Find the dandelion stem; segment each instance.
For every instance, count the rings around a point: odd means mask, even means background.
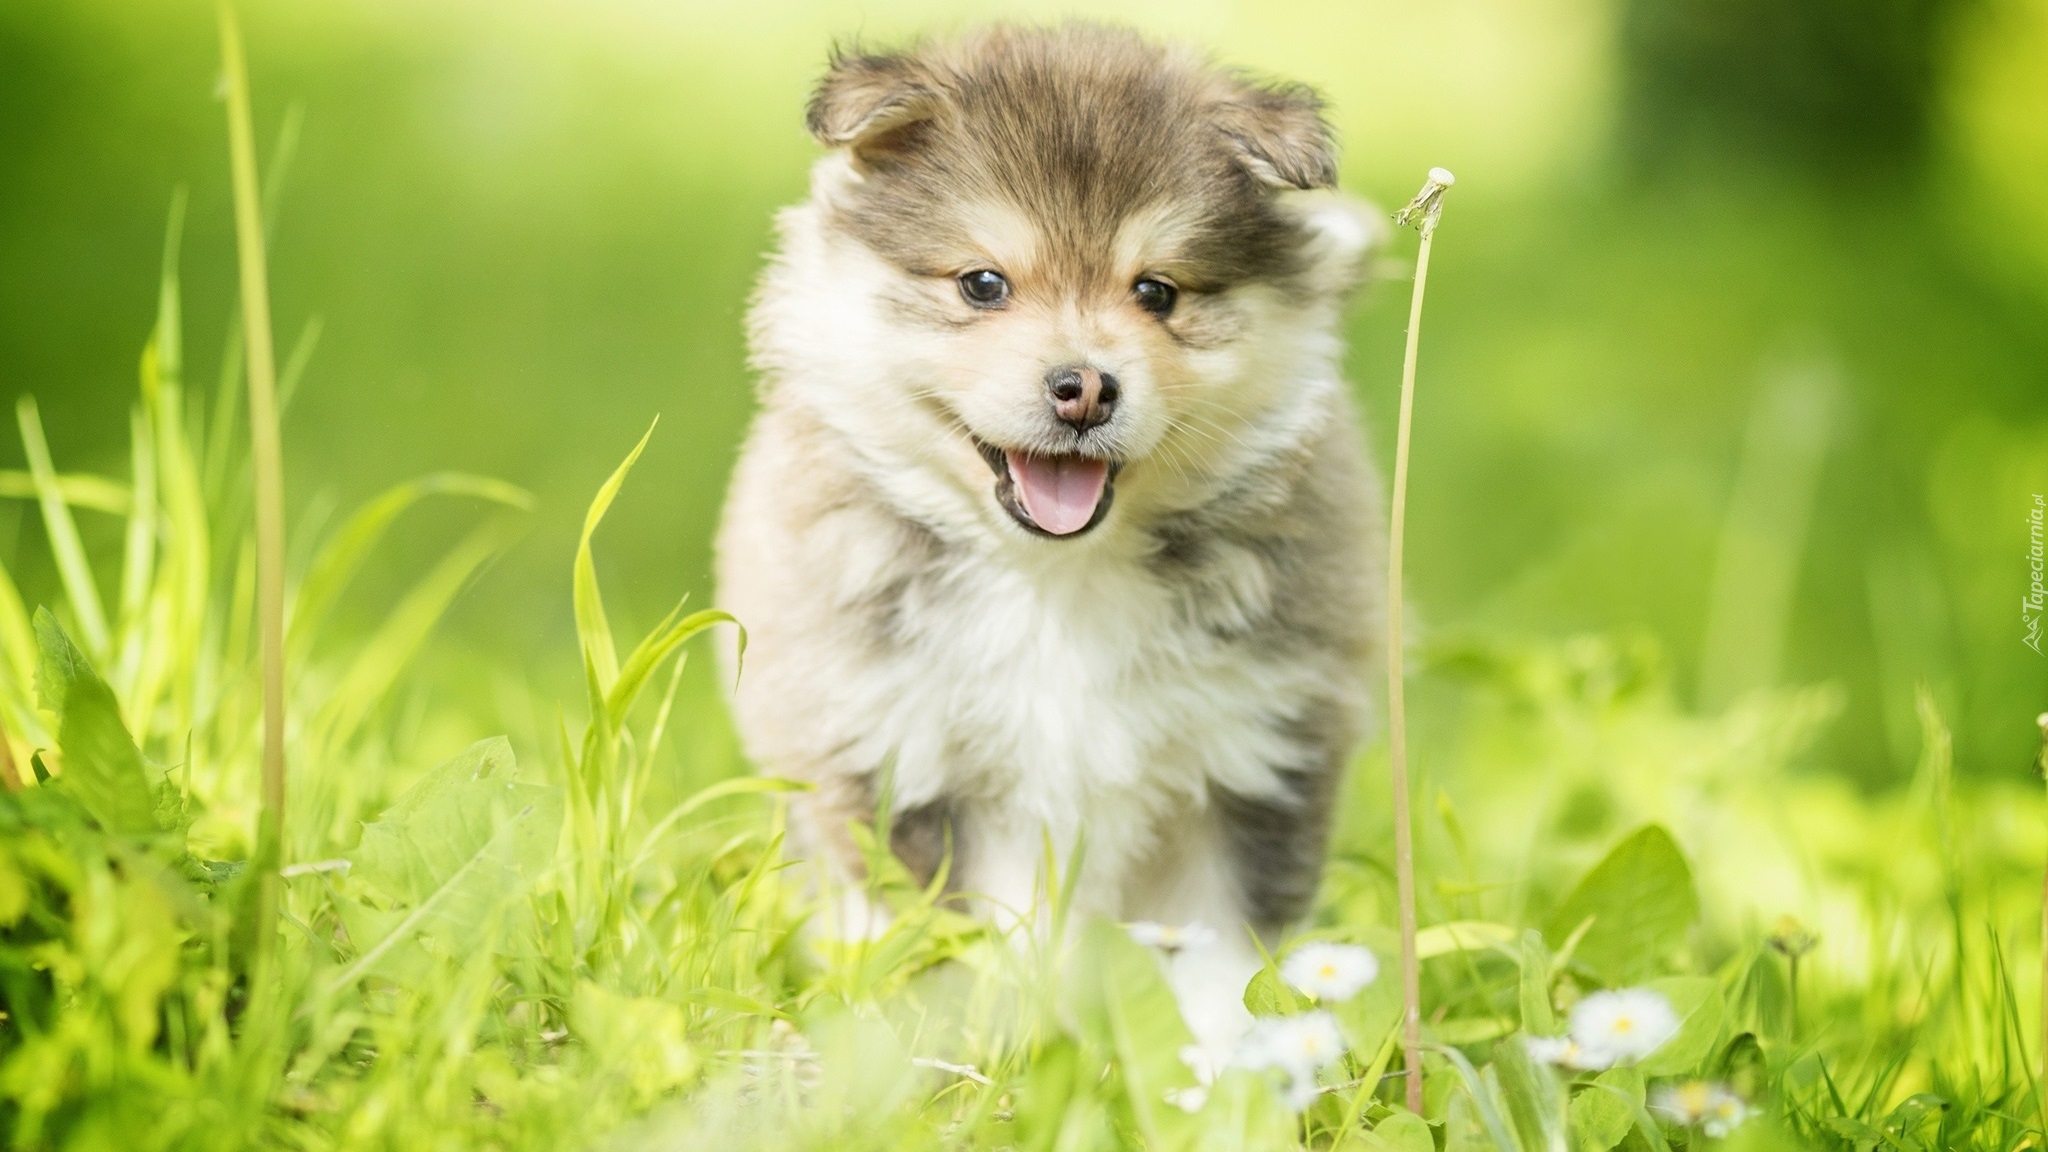
[[[284,555],[283,476],[261,195],[255,156],[246,65],[238,24],[230,0],[220,0],[218,9],[235,216],[254,475],[263,722],[262,759],[262,807],[256,855],[260,886],[257,920],[257,956],[268,957],[274,942],[283,849],[285,795],[284,756],[285,719],[283,637]]]
[[[1423,1106],[1422,1045],[1413,839],[1405,719],[1403,621],[1404,607],[1402,574],[1413,402],[1421,320],[1434,230],[1441,215],[1444,192],[1455,182],[1447,170],[1432,168],[1420,193],[1395,217],[1398,224],[1416,223],[1421,234],[1405,347],[1391,506],[1386,596],[1389,721],[1403,999],[1403,1063],[1409,1074],[1404,1078],[1408,1111],[1420,1114]]]

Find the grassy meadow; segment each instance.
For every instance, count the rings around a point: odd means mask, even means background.
[[[216,13],[208,3],[24,0],[0,10],[0,394],[13,414],[0,465],[0,1139],[20,1149],[1148,1149],[1386,1148],[1409,1152],[1823,1148],[1859,1152],[2048,1147],[2042,1071],[2047,660],[2027,645],[2028,513],[2048,490],[2048,14],[2042,0],[1754,3],[1629,0],[1034,5],[605,3],[243,4],[253,132],[277,356],[270,374],[248,355]],[[1060,860],[1046,861],[1047,940],[1001,939],[872,851],[870,881],[898,918],[881,940],[839,944],[805,932],[816,905],[781,853],[787,783],[750,774],[726,720],[711,644],[745,626],[715,611],[707,543],[751,400],[740,322],[774,209],[804,191],[803,95],[831,40],[1074,13],[1128,21],[1324,89],[1345,144],[1345,184],[1392,209],[1439,163],[1460,177],[1436,241],[1417,402],[1407,572],[1426,1058],[1402,1067],[1386,742],[1356,760],[1315,913],[1245,992],[1274,1034],[1327,1046],[1312,1064],[1249,1060],[1198,1086],[1152,928],[1065,922]],[[1415,236],[1400,234],[1353,312],[1350,370],[1375,448],[1389,457]],[[280,872],[262,866],[263,566],[282,565],[286,793]],[[1624,989],[1670,1009],[1668,1036],[1640,1055],[1542,1058]],[[273,557],[256,541],[250,371],[282,408],[285,541]],[[1310,996],[1290,959],[1373,952],[1379,979]]]

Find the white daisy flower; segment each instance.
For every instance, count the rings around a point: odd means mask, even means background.
[[[1281,977],[1295,989],[1320,1002],[1341,1002],[1349,999],[1377,978],[1379,967],[1377,959],[1369,949],[1360,946],[1329,943],[1310,943],[1295,949],[1281,966]]]
[[[1335,1018],[1326,1011],[1313,1011],[1299,1015],[1261,1018],[1238,1048],[1232,1063],[1255,1070],[1280,1069],[1296,1079],[1306,1077],[1312,1080],[1316,1070],[1337,1063],[1346,1052],[1346,1044]]]
[[[1572,1010],[1569,1026],[1570,1039],[1585,1053],[1606,1057],[1609,1063],[1631,1063],[1647,1056],[1677,1034],[1681,1023],[1669,1000],[1660,993],[1639,988],[1594,993],[1579,1001]]]
[[[1717,1139],[1727,1137],[1750,1116],[1750,1108],[1740,1097],[1723,1086],[1706,1081],[1694,1080],[1680,1084],[1662,1086],[1653,1094],[1650,1106],[1653,1111],[1683,1126],[1700,1128],[1705,1135]]]
[[[1208,1096],[1208,1087],[1198,1085],[1186,1087],[1169,1089],[1164,1094],[1167,1102],[1189,1114],[1197,1113],[1205,1106]]]
[[[1127,930],[1135,941],[1145,946],[1158,948],[1169,953],[1190,950],[1206,949],[1215,945],[1219,938],[1215,930],[1199,922],[1178,926],[1149,921],[1138,921],[1128,925]]]
[[[1201,1044],[1191,1044],[1180,1047],[1178,1054],[1181,1062],[1193,1072],[1199,1084],[1205,1085],[1213,1082],[1232,1061],[1227,1054],[1220,1053],[1217,1049]]]
[[[1539,1062],[1576,1070],[1600,1070],[1612,1065],[1613,1057],[1605,1052],[1590,1052],[1583,1049],[1569,1036],[1550,1037],[1524,1036],[1524,1045],[1531,1058]]]

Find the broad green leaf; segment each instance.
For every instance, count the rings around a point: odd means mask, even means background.
[[[1645,1076],[1670,1076],[1696,1072],[1716,1049],[1726,1015],[1725,1001],[1718,982],[1711,977],[1669,977],[1648,982],[1647,987],[1666,996],[1681,1019],[1680,1032],[1639,1063],[1639,1067]]]
[[[1621,1143],[1636,1124],[1637,1113],[1646,1098],[1643,1075],[1635,1068],[1621,1067],[1604,1071],[1590,1084],[1583,1086],[1572,1099],[1569,1110],[1573,1148],[1578,1152],[1607,1152]]]
[[[1559,946],[1584,920],[1592,919],[1574,954],[1574,961],[1610,984],[1626,984],[1654,972],[1681,944],[1700,911],[1689,865],[1670,835],[1661,826],[1647,825],[1622,841],[1581,880],[1550,920],[1545,936],[1553,947]]]
[[[1256,972],[1246,986],[1243,997],[1246,1008],[1255,1016],[1289,1015],[1298,1014],[1306,1009],[1309,1002],[1286,985],[1275,968],[1269,965]]]
[[[434,963],[434,955],[423,948],[411,945],[404,937],[395,935],[412,913],[406,908],[382,909],[357,901],[344,899],[335,902],[335,907],[350,940],[361,953],[386,943],[369,965],[357,965],[361,970],[357,975],[372,975],[407,986],[421,986],[430,978]]]
[[[389,951],[427,936],[445,953],[462,954],[484,945],[488,921],[506,902],[521,894],[553,862],[563,819],[563,794],[560,788],[519,783],[513,776],[513,756],[503,737],[481,742],[427,774],[376,822],[366,826],[360,846],[349,857],[359,878],[406,910],[374,940],[356,939],[361,956],[337,982],[346,984],[373,970]]]
[[[690,1081],[696,1074],[700,1061],[688,1041],[688,1015],[680,1005],[657,999],[618,994],[586,980],[578,982],[569,1006],[570,1031],[611,1075],[623,1077],[642,1106]]]
[[[41,650],[39,685],[46,708],[59,714],[58,744],[63,756],[62,784],[108,832],[147,838],[160,831],[156,817],[157,797],[141,755],[122,722],[118,702],[111,688],[99,677],[47,610],[38,610],[34,625]]]
[[[1366,1134],[1364,1144],[1375,1152],[1435,1152],[1435,1143],[1428,1123],[1418,1116],[1403,1109],[1396,1109],[1393,1113],[1384,1118]]]
[[[1064,1006],[1071,1015],[1074,1032],[1117,1061],[1134,1121],[1149,1148],[1160,1149],[1179,1146],[1193,1125],[1188,1115],[1166,1100],[1168,1090],[1193,1086],[1194,1076],[1178,1055],[1192,1040],[1156,957],[1114,922],[1098,919],[1086,925],[1070,967],[1070,987]]]
[[[37,647],[36,692],[38,707],[60,719],[66,710],[68,695],[73,684],[82,678],[94,675],[85,658],[47,609],[38,608],[33,619],[33,629]]]

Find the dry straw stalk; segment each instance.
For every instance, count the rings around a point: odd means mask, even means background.
[[[1403,615],[1403,558],[1412,418],[1420,329],[1433,236],[1442,212],[1444,195],[1455,179],[1449,170],[1432,168],[1419,194],[1395,216],[1396,224],[1417,226],[1421,235],[1406,339],[1391,504],[1386,603],[1390,753],[1393,794],[1403,1002],[1402,1039],[1407,1109],[1420,1115],[1423,1107],[1422,1046],[1413,838],[1405,718]]]

